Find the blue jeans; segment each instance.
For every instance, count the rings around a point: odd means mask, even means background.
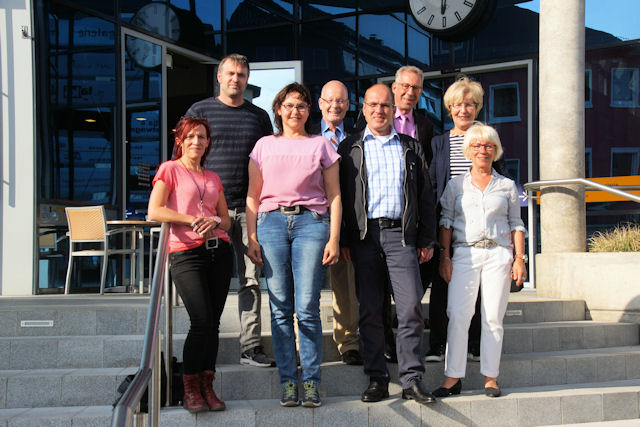
[[[320,315],[320,292],[324,280],[326,267],[322,266],[323,252],[329,237],[329,212],[321,215],[305,209],[296,215],[284,215],[279,210],[258,214],[257,236],[261,246],[264,265],[263,271],[269,294],[274,355],[279,371],[281,384],[291,381],[297,384],[296,365],[296,350],[293,318],[294,306],[298,324],[300,361],[303,381],[320,382],[320,367],[322,356],[322,331]]]

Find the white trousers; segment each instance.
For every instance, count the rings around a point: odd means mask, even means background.
[[[448,301],[447,312],[449,319],[445,360],[445,375],[454,378],[464,378],[466,369],[468,334],[469,326],[474,313],[478,290],[481,290],[481,315],[482,319],[480,351],[481,356],[480,371],[484,376],[495,377],[499,376],[499,367],[502,348],[503,332],[503,321],[508,301],[511,279],[510,275],[513,260],[512,249],[499,246],[489,249],[481,249],[470,247],[458,247],[454,249],[452,278],[448,286]]]

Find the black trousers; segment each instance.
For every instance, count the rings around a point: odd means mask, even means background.
[[[190,321],[190,328],[183,348],[183,366],[185,374],[195,374],[207,370],[215,370],[215,366],[219,342],[219,325],[229,289],[233,262],[233,255],[230,245],[219,239],[218,248],[207,250],[204,244],[196,248],[171,254],[170,259],[171,263],[170,270],[172,278],[189,315]]]
[[[389,380],[389,374],[384,357],[383,306],[385,296],[388,292],[388,282],[391,285],[396,303],[396,310],[398,318],[397,349],[399,378],[403,388],[408,387],[413,379],[421,380],[424,369],[422,358],[422,349],[424,324],[421,305],[423,292],[420,279],[418,262],[415,245],[402,246],[402,233],[400,228],[381,229],[369,222],[369,229],[364,239],[353,243],[350,249],[355,271],[356,291],[359,302],[360,318],[359,327],[364,353],[364,371],[367,376]]]

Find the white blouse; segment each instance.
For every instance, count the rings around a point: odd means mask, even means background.
[[[440,201],[442,208],[441,218],[439,224],[446,228],[453,228],[452,237],[452,247],[470,246],[479,241],[486,239],[494,240],[498,245],[506,247],[513,247],[511,232],[517,230],[527,233],[520,215],[520,205],[516,186],[513,180],[505,177],[492,170],[492,178],[483,192],[472,184],[470,171],[451,179],[447,184]]]

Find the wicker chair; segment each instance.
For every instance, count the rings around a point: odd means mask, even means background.
[[[123,233],[132,231],[120,228],[111,230],[107,230],[105,211],[103,206],[91,206],[87,207],[65,207],[69,231],[69,262],[66,276],[65,289],[65,294],[69,294],[70,281],[72,270],[74,257],[85,256],[102,256],[103,260],[101,268],[100,294],[104,294],[105,283],[109,256],[117,254],[135,254],[135,249],[131,247],[127,248],[117,249],[112,248],[110,242],[110,237],[116,234]],[[76,245],[84,243],[102,243],[102,249],[76,249]]]

